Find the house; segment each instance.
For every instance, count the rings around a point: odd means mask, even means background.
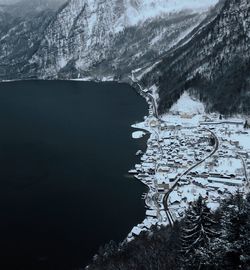
[[[218,190],[222,191],[226,188],[225,187],[223,183],[208,183],[207,186],[210,190],[217,190],[218,192]]]
[[[158,187],[158,192],[161,193],[165,193],[165,189],[163,188]]]
[[[167,166],[161,166],[156,170],[161,173],[169,172],[170,168]]]
[[[248,158],[248,153],[245,151],[238,151],[238,154],[245,157],[246,158]]]
[[[165,192],[169,190],[170,188],[169,183],[164,183],[164,182],[160,184],[158,184],[158,191],[161,192]]]
[[[211,177],[220,178],[221,176],[221,174],[216,172],[211,172],[210,175]]]
[[[160,124],[161,130],[165,130],[166,129],[166,125],[167,124],[163,123],[161,125]]]
[[[182,202],[182,197],[177,191],[173,191],[171,194],[170,198],[169,199],[171,204],[180,204],[181,200]]]
[[[241,180],[231,179],[222,178],[220,177],[221,178],[215,177],[209,177],[208,180],[209,183],[219,183],[224,184],[230,186],[235,186],[239,187],[243,185],[241,184],[243,184]]]
[[[207,186],[208,185],[208,181],[204,179],[200,178],[195,178],[193,181],[194,184],[200,187],[204,187],[203,188]]]
[[[178,177],[178,173],[170,173],[172,174],[168,174],[168,177],[170,182],[174,182],[177,178]]]
[[[134,227],[132,230],[132,235],[135,236],[139,236],[140,234],[143,230],[142,229],[138,227]]]
[[[173,161],[168,161],[167,164],[169,167],[174,167],[175,166],[175,162]]]
[[[159,121],[156,119],[152,119],[149,124],[150,124],[151,127],[157,127],[159,125]]]
[[[181,112],[180,115],[181,118],[186,119],[191,119],[196,115],[193,113]]]
[[[232,145],[236,145],[234,146],[239,147],[239,141],[236,141],[230,140],[230,144]]]
[[[146,216],[155,217],[157,217],[157,210],[147,210],[146,212]]]

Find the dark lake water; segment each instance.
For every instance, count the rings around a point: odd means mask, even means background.
[[[144,219],[144,205],[140,195],[146,190],[138,181],[126,177],[127,172],[138,160],[134,152],[145,147],[144,141],[136,141],[131,138],[132,129],[130,125],[136,121],[140,121],[147,112],[146,103],[127,85],[112,83],[100,83],[49,81],[27,81],[0,84],[0,269],[36,270],[43,269],[77,269],[86,265],[97,251],[99,246],[111,240],[122,241],[132,227]]]

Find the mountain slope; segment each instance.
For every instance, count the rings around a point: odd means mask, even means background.
[[[31,14],[38,13],[42,11],[50,9],[51,10],[56,10],[63,4],[67,2],[67,0],[17,0],[13,1],[5,0],[7,1],[0,0],[0,6],[4,11],[8,13],[14,17],[22,17],[27,16]]]
[[[8,13],[0,14],[0,23],[1,21],[1,17],[4,23],[0,25],[0,79],[19,79],[26,78],[27,74],[23,68],[34,53],[38,48],[43,37],[43,32],[47,27],[53,17],[53,12],[49,10],[46,10],[23,18],[19,17],[19,18],[14,17]]]
[[[0,79],[40,78],[61,79],[90,77],[96,79],[102,79],[106,77],[119,80],[127,80],[131,70],[155,61],[187,35],[205,19],[211,6],[219,0],[207,0],[202,2],[195,0],[157,0],[71,0],[66,3],[55,13],[51,10],[52,6],[48,4],[49,0],[35,0],[26,5],[26,0],[22,0],[18,3],[13,5],[8,11],[9,20],[3,19],[1,21],[9,21],[8,25],[0,24]],[[60,3],[65,0],[58,0],[54,3]]]
[[[189,89],[203,101],[207,106],[207,110],[215,110],[227,114],[232,114],[236,112],[250,113],[250,60],[250,2],[247,0],[226,0],[217,16],[190,39],[184,42],[165,56],[163,60],[149,73],[142,80],[145,86],[149,86],[155,84],[158,86],[160,98],[159,103],[159,111],[162,113],[169,109],[172,104],[179,98],[183,91]]]
[[[56,11],[66,0],[21,0],[9,2],[7,0],[5,4],[0,5],[0,79],[8,80],[9,79],[25,79],[29,77],[30,70],[24,68],[33,54],[37,51],[44,36],[44,32],[50,23],[54,18]]]
[[[157,2],[153,0],[149,1],[107,0],[71,0],[57,15],[55,19],[46,30],[45,37],[38,51],[32,58],[30,63],[35,66],[34,73],[38,72],[38,77],[47,78],[72,78],[89,76],[102,79],[105,75],[117,78],[126,77],[130,73],[132,69],[144,64],[155,59],[172,46],[177,43],[181,36],[186,35],[206,17],[207,13],[208,5],[212,1],[206,1],[201,5],[195,5],[196,0],[187,1],[173,0],[169,1],[163,0]]]

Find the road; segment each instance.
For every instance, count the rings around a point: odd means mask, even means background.
[[[160,120],[159,118],[158,109],[157,111],[157,106],[156,102],[154,98],[150,93],[143,91],[143,88],[139,83],[137,79],[135,79],[133,72],[132,73],[131,77],[130,77],[133,83],[137,84],[138,88],[139,86],[140,93],[145,99],[149,99],[150,101],[150,103],[153,107],[153,113],[156,118]]]

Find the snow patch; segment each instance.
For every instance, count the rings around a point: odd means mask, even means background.
[[[190,96],[188,92],[185,91],[177,102],[171,107],[170,112],[174,114],[185,115],[195,115],[204,114],[205,112],[205,108],[204,104]]]

